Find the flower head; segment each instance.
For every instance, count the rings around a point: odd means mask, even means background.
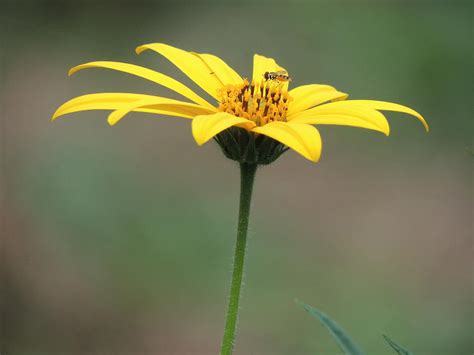
[[[201,145],[214,138],[228,158],[244,163],[269,164],[290,148],[313,162],[319,161],[322,147],[321,137],[315,125],[342,125],[364,128],[389,134],[389,125],[385,117],[380,111],[394,111],[406,113],[416,117],[428,131],[428,124],[419,113],[405,106],[389,102],[369,100],[347,100],[348,95],[328,85],[305,85],[289,90],[290,77],[287,72],[272,59],[259,55],[254,55],[252,79],[243,78],[222,60],[214,55],[189,52],[168,45],[156,43],[139,46],[136,50],[137,55],[146,50],[152,50],[164,56],[215,100],[216,104],[212,104],[185,85],[162,73],[136,65],[121,62],[99,61],[83,64],[70,69],[69,75],[86,68],[105,68],[120,71],[146,79],[176,92],[189,101],[182,101],[151,95],[124,93],[95,93],[74,98],[60,106],[53,116],[53,120],[60,116],[74,112],[90,110],[112,110],[107,119],[110,125],[114,125],[130,112],[135,111],[182,117],[192,119],[192,132],[197,144]]]

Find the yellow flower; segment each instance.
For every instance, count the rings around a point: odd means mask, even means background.
[[[343,125],[375,130],[389,135],[389,124],[380,110],[403,112],[417,117],[428,131],[428,125],[421,115],[408,107],[388,102],[368,100],[346,100],[348,95],[328,85],[304,85],[288,90],[289,82],[267,77],[265,73],[287,72],[272,59],[259,55],[254,55],[252,80],[243,78],[222,60],[214,55],[189,52],[164,44],[155,43],[140,46],[136,49],[137,55],[148,49],[164,56],[213,98],[218,103],[214,105],[180,82],[162,73],[136,65],[121,62],[97,61],[76,66],[69,71],[69,75],[86,68],[106,68],[138,76],[163,86],[183,96],[188,102],[151,95],[124,93],[95,93],[74,98],[60,106],[54,114],[53,119],[69,113],[90,110],[112,110],[108,117],[108,123],[113,126],[128,113],[134,111],[181,117],[192,119],[192,132],[197,144],[201,145],[214,138],[229,158],[242,162],[268,164],[289,148],[294,150],[311,161],[318,162],[322,147],[321,137],[314,125]]]

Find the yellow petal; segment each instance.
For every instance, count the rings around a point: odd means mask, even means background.
[[[315,106],[319,105],[328,101],[345,99],[349,96],[344,93],[337,91],[334,87],[326,85],[319,85],[314,84],[310,85],[300,86],[289,91],[289,94],[292,99],[289,105],[287,114],[289,120],[291,115]]]
[[[318,115],[311,117],[304,118],[294,121],[290,121],[296,123],[300,123],[320,125],[338,125],[356,127],[368,129],[378,131],[384,133],[385,135],[389,135],[389,131],[383,129],[365,120],[355,117],[351,115],[346,115],[341,114],[337,115]]]
[[[249,130],[256,125],[255,123],[244,118],[234,116],[224,112],[220,112],[209,115],[203,115],[195,117],[192,122],[192,133],[198,145],[202,145],[219,133],[232,126],[238,126]]]
[[[412,109],[408,107],[399,104],[388,102],[372,100],[351,100],[346,103],[352,103],[355,105],[367,107],[378,110],[382,110],[398,112],[406,113],[411,115],[417,118],[423,125],[427,131],[429,131],[429,127],[427,123],[423,117],[419,113]]]
[[[105,61],[96,61],[79,65],[70,69],[69,74],[70,76],[80,70],[88,68],[105,68],[120,71],[140,77],[161,85],[169,89],[178,93],[194,102],[207,107],[213,107],[212,105],[198,95],[188,87],[176,80],[168,76],[150,69],[135,65],[126,63]]]
[[[215,112],[211,110],[198,105],[159,97],[158,96],[137,94],[121,93],[97,93],[85,95],[71,99],[59,107],[53,115],[52,120],[64,115],[76,112],[91,110],[119,110],[124,109],[137,102],[142,102],[146,100],[156,102],[156,100],[160,100],[162,106],[156,105],[138,107],[132,111],[152,113],[155,114],[164,114],[174,116],[185,116],[191,118],[196,114],[205,114]],[[196,112],[191,113],[186,110],[189,104]],[[165,105],[179,106],[180,108],[174,110],[170,107]]]
[[[239,74],[235,71],[221,59],[218,57],[210,54],[192,53],[197,56],[208,66],[211,73],[216,76],[223,85],[229,84],[234,85],[242,83],[243,80]]]
[[[116,109],[122,105],[130,103],[147,98],[152,98],[155,96],[148,95],[125,93],[96,93],[92,94],[89,94],[76,97],[66,102],[60,106],[52,116],[52,121],[63,115],[79,111],[91,110]]]
[[[322,148],[322,143],[320,135],[317,129],[310,125],[297,123],[283,122],[272,122],[262,126],[253,128],[252,131],[258,133],[268,136],[291,148],[308,159],[314,162],[318,161],[320,157]]]
[[[126,115],[131,112],[141,109],[153,110],[156,113],[166,115],[177,116],[187,118],[192,118],[199,115],[213,114],[212,113],[216,112],[195,104],[182,102],[166,98],[154,97],[141,100],[125,105],[123,107],[116,110],[109,115],[107,120],[110,125],[114,125]]]
[[[174,64],[179,69],[211,96],[217,99],[217,95],[218,91],[223,85],[219,79],[209,69],[207,64],[197,56],[192,53],[165,44],[157,43],[153,43],[140,46],[136,48],[137,55],[146,50],[152,50],[162,55]]]
[[[383,114],[373,109],[365,107],[353,105],[343,105],[344,101],[322,105],[308,110],[306,110],[293,115],[290,122],[296,123],[317,124],[331,124],[352,126],[376,130],[382,132],[388,136],[390,132],[390,128],[387,120]]]

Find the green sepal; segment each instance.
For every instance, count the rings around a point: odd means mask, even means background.
[[[262,135],[258,135],[254,133],[238,127],[232,127],[225,130],[214,137],[214,140],[218,143],[226,157],[241,163],[264,165],[270,164],[283,154],[288,148],[279,142],[269,137]]]

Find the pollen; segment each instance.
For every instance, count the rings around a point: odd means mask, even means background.
[[[286,115],[291,98],[288,93],[281,83],[262,80],[259,83],[254,81],[250,82],[245,78],[242,83],[235,85],[228,85],[222,88],[218,93],[219,105],[218,109],[223,112],[226,112],[235,116],[245,118],[255,122],[257,126],[262,126],[268,123],[276,121],[286,121]]]

